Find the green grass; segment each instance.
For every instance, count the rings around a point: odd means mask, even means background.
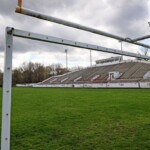
[[[149,150],[150,148],[150,90],[140,89],[70,89],[48,88],[13,88],[12,101],[12,105],[11,150]],[[0,89],[0,97],[2,94],[2,89]]]

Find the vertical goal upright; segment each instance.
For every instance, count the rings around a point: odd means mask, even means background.
[[[3,85],[3,92],[2,109],[2,127],[1,132],[2,130],[1,139],[1,150],[10,150],[10,133],[11,111],[11,100],[12,82],[12,59],[13,41],[13,28],[6,27],[6,35],[5,52],[5,57],[4,68]]]

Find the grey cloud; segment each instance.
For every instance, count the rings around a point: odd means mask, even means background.
[[[111,32],[114,34],[118,34],[122,36],[130,36],[134,37],[142,35],[148,31],[147,28],[141,28],[146,19],[148,15],[147,0],[139,1],[141,0],[129,0],[131,1],[123,0],[114,0],[116,1],[108,0],[88,0],[90,1],[84,0],[78,0],[74,1],[68,0],[49,0],[51,1],[45,0],[23,0],[23,6],[41,12],[55,16],[59,18],[67,19],[71,16],[71,21],[75,22],[76,19],[81,24],[95,28],[99,29],[104,28],[106,32]],[[5,26],[12,26],[16,28],[43,34],[75,40],[83,42],[91,43],[104,44],[106,45],[110,40],[105,40],[106,38],[91,34],[86,32],[56,24],[52,23],[48,23],[48,22],[27,16],[23,16],[14,12],[18,0],[1,0],[0,10],[0,14],[3,18],[3,23],[0,23],[0,43],[5,43],[4,39],[4,32]],[[56,51],[62,53],[66,47],[67,48],[70,49],[70,53],[75,53],[75,48],[63,46],[59,46],[55,44],[51,44],[28,40],[20,39],[16,38],[14,44],[14,53],[24,53],[32,51],[44,51],[55,53]],[[3,52],[4,48],[4,44],[0,44],[0,52]],[[111,54],[107,54],[108,56]]]
[[[44,25],[45,21],[43,21],[33,18],[27,16],[23,16],[14,12],[17,2],[17,0],[11,0],[13,1],[6,0],[2,0],[0,7],[0,14],[3,18],[4,19],[0,21],[6,22],[6,26],[0,26],[0,27],[3,32],[0,32],[0,37],[2,37],[2,39],[0,42],[3,43],[5,42],[4,39],[5,34],[4,33],[5,27],[7,26],[11,26],[17,28],[25,30],[51,34],[55,34],[55,32],[57,32],[59,37],[59,31],[64,34],[65,32],[65,31],[57,29],[57,25],[53,24],[52,23],[52,28],[46,28]],[[59,0],[53,0],[49,1],[45,0],[41,1],[42,0],[36,0],[36,2],[33,0],[25,0],[27,1],[23,1],[23,5],[28,8],[29,8],[43,12],[47,12],[51,14],[57,12],[55,11],[61,12],[61,11],[71,7],[72,6],[74,6],[75,1],[73,2],[69,0],[63,0],[65,1]],[[20,46],[23,52],[32,50],[29,48],[30,42],[28,44],[20,41],[16,44],[14,44],[14,49],[15,52],[19,52],[19,48],[18,47]],[[3,51],[4,48],[2,44],[0,44],[0,51]],[[21,42],[20,44],[18,43]]]
[[[121,1],[117,0],[114,4],[109,0],[110,3],[114,10],[111,14],[109,20],[111,25],[112,23],[114,30],[127,36],[130,36],[135,37],[140,35],[143,34],[144,30],[142,30],[142,26],[141,21],[143,22],[146,18],[148,15],[148,4],[147,6],[148,1],[146,0],[140,1],[142,0],[132,0],[128,1],[124,0]],[[148,22],[145,22],[145,28],[147,24],[146,23]],[[145,31],[146,33],[146,30]]]
[[[12,15],[10,14],[14,13],[14,9],[16,4],[16,0],[10,0],[12,1],[8,0],[1,0],[0,10],[0,14],[3,15],[7,16],[8,15]]]
[[[64,50],[65,48],[65,46],[57,46],[59,45],[44,42],[40,42],[31,40],[20,39],[16,39],[14,42],[13,51],[16,53],[23,53],[21,54],[28,52],[38,51],[41,52],[61,52],[63,48]]]
[[[49,0],[51,1],[45,0],[23,0],[23,7],[27,7],[27,8],[36,10],[41,11],[48,11],[50,13],[57,10],[62,10],[72,6],[76,3],[77,3],[78,0],[74,1],[66,0]],[[10,15],[14,14],[14,11],[16,6],[18,2],[18,0],[1,0],[0,11],[1,14],[6,15]]]

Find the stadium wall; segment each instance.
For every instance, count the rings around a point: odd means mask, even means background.
[[[131,82],[125,83],[127,82],[123,82],[119,83],[95,83],[89,84],[91,83],[87,84],[89,83],[75,84],[47,84],[43,85],[31,84],[18,84],[15,86],[20,87],[31,87],[31,86],[36,88],[37,87],[59,87],[59,88],[63,87],[68,88],[150,88],[150,82]]]
[[[125,83],[120,82],[122,83],[107,83],[107,88],[140,88],[139,82],[135,82]]]
[[[150,88],[150,82],[139,82],[140,84],[140,88]]]

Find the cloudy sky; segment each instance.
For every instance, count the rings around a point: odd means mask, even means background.
[[[44,13],[45,14],[57,17],[63,19],[78,23],[87,26],[102,30],[107,32],[125,37],[129,37],[134,38],[145,35],[149,34],[150,30],[148,23],[150,20],[150,0],[107,0],[41,0],[23,0],[23,7]],[[0,69],[4,70],[3,69],[5,40],[5,27],[8,26],[37,33],[49,35],[57,37],[66,38],[72,40],[89,43],[112,48],[120,49],[120,43],[116,40],[79,30],[49,22],[15,13],[15,8],[17,4],[17,0],[0,0]],[[38,62],[42,63],[46,65],[54,63],[61,63],[65,67],[65,49],[69,49],[68,50],[69,67],[78,66],[89,66],[90,54],[88,50],[58,45],[47,43],[40,42],[14,37],[13,62],[13,68],[17,67],[24,62],[30,62],[28,61]],[[92,51],[92,59],[94,64],[97,59],[105,58],[110,57],[115,55],[99,52]],[[131,44],[123,43],[123,50],[139,53],[141,48],[137,46]],[[149,44],[149,40],[143,42]]]

